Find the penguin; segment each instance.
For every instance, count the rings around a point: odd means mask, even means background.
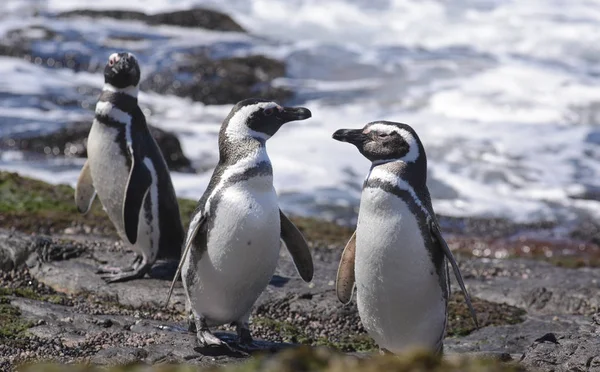
[[[441,234],[426,184],[427,162],[424,148],[416,132],[407,124],[385,121],[376,121],[368,124],[362,129],[339,129],[333,135],[333,139],[353,144],[372,164],[363,186],[356,229],[343,251],[336,278],[336,291],[339,301],[348,304],[356,287],[358,312],[364,327],[383,352],[398,353],[414,348],[423,348],[439,354],[443,353],[443,340],[447,322],[450,286],[447,260],[451,264],[476,326],[478,326],[477,318],[456,261]]]
[[[201,347],[230,346],[210,332],[209,327],[227,324],[235,324],[237,335],[237,344],[242,347],[252,347],[253,342],[249,329],[249,317],[254,303],[267,286],[276,268],[282,239],[285,244],[302,279],[309,283],[313,278],[313,264],[308,245],[300,231],[279,208],[276,192],[274,188],[272,167],[266,148],[266,142],[287,122],[311,118],[311,111],[301,107],[283,107],[274,102],[258,99],[247,99],[236,103],[222,124],[219,136],[219,161],[213,173],[208,186],[191,218],[185,241],[184,252],[167,299],[167,305],[180,270],[187,302],[186,306],[190,312],[190,331],[196,331],[196,341]]]
[[[236,327],[237,343],[241,346],[252,347],[253,341],[249,328],[249,318],[254,303],[267,286],[276,269],[281,243],[285,244],[300,276],[306,282],[311,282],[314,272],[312,257],[306,241],[299,230],[279,208],[273,181],[272,165],[266,150],[266,142],[287,122],[311,118],[311,111],[302,107],[283,107],[272,101],[250,98],[237,103],[223,122],[219,134],[219,161],[213,173],[208,186],[191,217],[191,221],[186,235],[182,258],[170,288],[166,303],[168,304],[176,280],[181,272],[186,299],[186,308],[190,315],[189,329],[196,332],[196,342],[203,347],[229,345],[211,333],[209,327],[231,323]]]
[[[78,179],[75,191],[75,201],[79,212],[84,214],[89,211],[96,194],[121,238],[137,253],[131,265],[123,268],[102,267],[98,271],[106,282],[111,283],[144,277],[158,258],[179,260],[185,235],[174,190],[167,165],[157,144],[149,132],[144,114],[138,105],[138,85],[140,81],[140,68],[136,57],[128,52],[111,54],[104,70],[105,83],[95,109],[95,116],[87,141],[87,158]]]

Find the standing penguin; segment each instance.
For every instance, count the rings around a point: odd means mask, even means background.
[[[104,70],[105,84],[96,107],[94,120],[88,138],[87,146],[88,158],[83,167],[76,186],[75,199],[79,212],[87,213],[97,192],[103,206],[121,238],[130,244],[137,254],[132,264],[124,268],[103,268],[98,271],[108,283],[143,277],[150,269],[157,258],[179,259],[184,236],[178,205],[168,169],[159,147],[149,132],[144,115],[138,104],[137,96],[140,77],[140,68],[134,54],[124,52],[111,54]]]
[[[306,108],[283,107],[273,102],[255,99],[246,99],[236,104],[222,125],[219,135],[219,162],[212,176],[207,189],[199,201],[188,230],[184,252],[180,265],[188,310],[192,310],[190,328],[197,331],[197,342],[202,346],[227,346],[224,342],[212,334],[208,327],[231,323],[235,324],[240,345],[250,345],[252,341],[248,321],[254,303],[267,286],[276,268],[282,239],[290,253],[300,276],[307,282],[312,281],[313,271],[312,258],[305,239],[296,227],[279,209],[277,195],[273,186],[272,166],[266,150],[266,141],[277,132],[282,125],[290,121],[308,119],[312,113]]]
[[[449,274],[446,260],[450,261],[477,327],[476,316],[456,262],[440,231],[426,185],[427,161],[423,146],[414,130],[406,124],[383,121],[368,123],[363,129],[340,129],[333,134],[334,139],[353,144],[373,164],[364,183],[358,218],[357,229],[344,249],[337,274],[336,287],[338,299],[343,303],[349,303],[356,282],[358,311],[365,329],[382,350],[397,353],[413,348],[424,348],[441,353],[447,320],[447,305],[450,292]]]

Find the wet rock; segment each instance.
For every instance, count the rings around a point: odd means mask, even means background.
[[[545,371],[600,371],[600,338],[598,334],[600,328],[595,332],[591,332],[584,330],[577,332],[558,335],[556,342],[550,342],[543,340],[537,340],[532,343],[523,354],[520,360],[520,364],[530,367]]]
[[[142,61],[150,54],[154,55],[155,51],[147,49],[135,50],[142,63],[142,75],[141,90],[148,90],[163,94],[172,94],[208,104],[233,104],[245,98],[253,97],[284,101],[292,96],[291,91],[275,85],[272,80],[285,76],[286,68],[285,63],[261,55],[215,58],[210,48],[220,49],[218,45],[209,45],[196,48],[188,48],[168,51],[155,70],[146,74]],[[0,42],[0,55],[22,58],[37,65],[49,68],[67,68],[74,71],[85,71],[99,73],[103,70],[108,55],[118,49],[132,49],[127,43],[116,44],[109,46],[90,39],[79,33],[59,33],[41,26],[33,26],[25,28],[10,30]],[[196,13],[174,12],[152,16],[171,22],[179,22],[181,18],[201,16]],[[114,17],[145,17],[142,13],[114,11]],[[161,36],[140,34],[136,37],[138,41],[152,41]],[[126,39],[132,35],[113,35],[110,40],[115,41],[122,37]],[[65,49],[59,46],[64,44],[78,46],[70,49]],[[69,102],[58,102],[62,107]]]
[[[80,122],[72,123],[57,131],[49,134],[23,138],[18,137],[14,138],[4,138],[0,139],[0,148],[32,152],[48,155],[59,155],[69,157],[87,157],[87,139],[91,126],[91,121]],[[194,172],[191,162],[183,153],[180,142],[174,134],[149,125],[149,129],[161,150],[169,168],[172,170],[183,172]]]
[[[64,242],[45,236],[28,236],[21,233],[0,229],[0,271],[10,271],[22,266],[27,262],[36,259],[42,262],[46,262],[63,260],[78,257],[86,251],[85,247],[69,242]]]
[[[444,343],[445,352],[454,353],[480,352],[495,353],[507,353],[512,355],[513,359],[519,360],[523,352],[537,339],[546,333],[551,332],[557,334],[575,334],[581,331],[583,325],[590,323],[588,317],[573,315],[545,315],[541,316],[528,317],[525,322],[513,325],[508,325],[485,327],[464,337],[457,337],[447,338]]]
[[[37,25],[24,28],[9,30],[0,41],[0,55],[14,57],[22,58],[37,65],[45,66],[51,68],[68,68],[74,71],[84,71],[91,70],[92,55],[76,49],[65,50],[58,47],[59,43],[78,43],[83,42],[82,36],[75,32],[71,33],[59,33],[44,26]],[[93,70],[97,70],[100,67],[95,64]]]
[[[141,89],[154,91],[161,94],[172,94],[183,97],[189,97],[194,100],[209,104],[232,104],[244,99],[252,97],[276,100],[280,102],[290,98],[292,94],[289,90],[273,86],[272,81],[277,78],[285,76],[285,63],[258,55],[253,56],[229,58],[214,60],[203,54],[191,55],[182,54],[182,59],[168,70],[158,71],[148,76],[141,84]]]
[[[83,236],[70,236],[87,249],[85,255],[43,259],[37,254],[30,256],[28,274],[14,277],[0,275],[0,288],[7,287],[2,301],[9,301],[30,325],[28,336],[0,350],[0,356],[24,355],[24,361],[45,351],[52,359],[63,361],[86,359],[101,365],[136,363],[186,363],[204,366],[237,362],[247,358],[194,348],[194,335],[186,331],[183,288],[178,281],[169,307],[164,308],[164,301],[175,267],[174,263],[158,263],[147,278],[107,285],[94,273],[98,264],[119,265],[133,260],[133,254],[111,239],[98,240]],[[598,309],[600,294],[598,268],[567,269],[536,261],[521,259],[499,260],[460,257],[459,262],[479,316],[481,329],[466,328],[468,312],[459,292],[455,291],[450,304],[449,335],[445,341],[445,350],[450,357],[465,353],[518,362],[523,366],[548,371],[591,370],[598,367],[600,320]],[[334,244],[334,248],[313,248],[316,276],[310,285],[299,279],[288,253],[282,251],[276,278],[260,297],[252,317],[251,331],[266,352],[276,351],[297,343],[328,346],[339,350],[369,352],[377,349],[372,340],[364,334],[354,300],[348,307],[337,303],[334,288],[335,273],[342,247]],[[29,246],[65,246],[68,242],[55,238],[36,242],[36,237],[14,232],[17,239],[0,236],[25,258],[34,250]],[[230,328],[226,326],[218,330],[219,337],[229,341],[236,337]],[[17,291],[21,284],[27,285],[28,291]]]
[[[245,32],[245,30],[228,15],[217,11],[199,8],[193,9],[153,14],[149,15],[141,12],[120,10],[76,10],[60,13],[56,16],[60,18],[65,18],[77,16],[81,16],[95,18],[112,18],[120,20],[133,20],[145,22],[152,25],[169,25],[194,28],[201,28],[218,31],[222,31]]]
[[[179,140],[176,135],[171,132],[166,131],[154,126],[148,125],[151,134],[156,141],[164,157],[169,168],[176,171],[182,172],[193,173],[194,169],[190,160],[184,154]]]
[[[465,261],[462,268],[466,283],[472,295],[493,302],[502,302],[525,309],[529,314],[578,314],[587,315],[596,313],[600,308],[600,270],[596,268],[582,268],[576,269],[560,268],[545,262],[519,259],[487,259]]]

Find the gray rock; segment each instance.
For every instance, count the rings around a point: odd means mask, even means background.
[[[520,360],[520,364],[540,370],[560,372],[565,371],[600,371],[600,328],[594,332],[581,331],[576,333],[560,334],[555,335],[557,342],[541,341],[536,341],[527,348]]]
[[[194,28],[201,28],[218,31],[224,31],[245,32],[245,30],[228,15],[217,11],[199,8],[193,9],[153,14],[149,15],[141,12],[134,11],[114,10],[90,10],[84,9],[65,12],[56,15],[60,18],[67,18],[79,16],[95,18],[112,18],[120,20],[133,20],[145,22],[152,25],[169,25]]]
[[[29,236],[18,232],[14,232],[0,228],[0,271],[10,271],[26,264],[26,262],[38,260],[41,262],[55,261],[77,257],[86,251],[85,247],[72,243],[61,242],[46,236]]]
[[[590,321],[589,317],[574,315],[544,315],[540,316],[530,316],[522,323],[513,325],[495,326],[486,327],[476,331],[464,337],[456,338],[458,337],[447,338],[444,343],[445,351],[452,353],[470,353],[474,352],[493,353],[508,353],[518,360],[523,352],[537,339],[547,333],[566,334],[573,334],[581,331]]]
[[[189,97],[194,100],[209,104],[221,105],[235,102],[252,97],[283,101],[288,99],[292,96],[289,90],[273,86],[272,81],[277,78],[285,76],[285,63],[259,55],[242,57],[224,58],[216,60],[209,58],[204,52],[196,53],[187,51],[181,53],[181,58],[174,59],[173,64],[167,69],[156,71],[143,80],[140,86],[142,90],[150,90],[162,94],[172,94],[183,97]]]
[[[11,136],[0,138],[0,149],[5,149],[25,151],[48,155],[71,157],[87,157],[87,138],[92,124],[91,119],[88,121],[71,123],[56,131],[48,134],[33,134],[28,136],[19,135],[18,137]],[[194,172],[190,161],[183,152],[179,140],[173,133],[165,131],[156,127],[149,125],[149,129],[153,137],[156,141],[167,163],[169,169],[182,172]]]
[[[462,274],[468,278],[466,282],[472,295],[493,302],[502,302],[525,309],[529,314],[595,314],[600,308],[600,268],[586,268],[572,269],[556,267],[546,262],[521,259],[484,259],[465,261]]]
[[[36,325],[29,330],[35,342],[65,355],[90,358],[93,363],[104,365],[110,364],[183,362],[203,366],[238,362],[248,357],[244,354],[234,355],[220,351],[194,348],[194,335],[187,332],[183,314],[184,298],[181,282],[177,283],[170,307],[165,310],[164,301],[175,266],[173,262],[164,262],[154,268],[149,278],[107,285],[93,272],[99,263],[122,264],[133,258],[132,253],[123,250],[110,239],[96,241],[92,244],[85,244],[87,238],[81,237],[77,243],[89,248],[86,253],[60,260],[41,259],[38,246],[61,246],[61,241],[54,239],[37,241],[34,237],[15,233],[13,237],[6,237],[12,257],[18,250],[20,258],[36,252],[30,259],[32,277],[58,291],[72,294],[72,303],[67,306],[21,298],[10,297],[11,304]],[[445,351],[449,354],[468,354],[520,361],[523,365],[545,371],[596,370],[600,363],[600,313],[596,313],[599,269],[566,269],[531,260],[508,260],[471,259],[460,261],[471,295],[498,303],[507,303],[524,308],[528,313],[524,322],[512,325],[486,326],[463,337],[450,337],[445,340]],[[320,338],[331,341],[343,335],[358,335],[361,328],[355,305],[343,306],[336,302],[333,286],[340,250],[315,248],[315,281],[308,286],[299,279],[288,254],[282,250],[280,263],[273,281],[259,299],[253,317],[252,329],[262,351],[276,351],[290,346],[289,342],[313,342]],[[233,341],[232,328],[225,327],[218,332],[219,337]],[[546,334],[554,334],[558,343],[554,343],[552,337]]]

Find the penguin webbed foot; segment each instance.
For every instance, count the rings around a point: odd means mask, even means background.
[[[97,272],[106,283],[110,283],[121,282],[141,278],[148,272],[150,271],[152,265],[148,263],[146,259],[142,256],[138,254],[130,266],[122,268],[110,267],[105,266],[98,269]]]
[[[237,337],[236,342],[241,346],[245,348],[257,348],[253,341],[248,325],[248,323],[236,323],[236,329]]]
[[[197,332],[197,328],[196,324],[193,319],[193,317],[189,317],[188,320],[188,332],[192,333],[196,333]]]
[[[196,338],[197,346],[202,347],[220,347],[224,346],[229,348],[228,344],[213,334],[208,327],[206,320],[202,317],[194,317],[194,321],[189,323],[189,331],[196,330]]]
[[[196,336],[197,342],[199,347],[225,347],[230,349],[229,345],[224,341],[220,339],[216,336],[208,329],[200,330],[196,331],[197,338]]]

